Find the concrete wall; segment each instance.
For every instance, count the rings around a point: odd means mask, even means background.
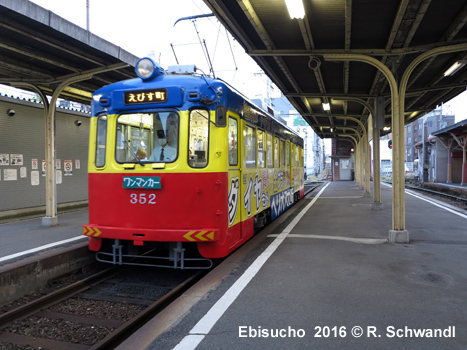
[[[42,162],[45,157],[45,119],[42,104],[0,96],[0,212],[10,210],[36,207],[45,205],[45,177],[42,170]],[[87,170],[89,127],[89,114],[58,108],[56,115],[56,156],[60,163],[58,181],[61,177],[61,183],[57,183],[57,203],[66,203],[87,200]],[[64,161],[71,160],[72,170],[66,172]],[[11,118],[7,112],[10,108],[16,111],[15,115]],[[76,119],[82,122],[81,126],[75,126]],[[3,155],[9,155],[9,163],[5,161]],[[17,158],[11,155],[20,155]]]

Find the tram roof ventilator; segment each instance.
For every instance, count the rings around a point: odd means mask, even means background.
[[[187,75],[191,75],[196,73],[196,66],[194,65],[173,65],[168,67],[167,72],[169,74],[176,74]]]

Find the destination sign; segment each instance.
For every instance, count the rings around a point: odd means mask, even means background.
[[[124,103],[127,105],[143,103],[159,103],[167,101],[168,95],[166,89],[150,89],[146,90],[128,91],[124,93]]]

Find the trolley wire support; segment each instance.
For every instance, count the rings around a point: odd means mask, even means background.
[[[186,20],[196,19],[201,18],[212,17],[216,16],[212,13],[208,14],[205,14],[190,16],[180,18],[174,23],[174,27],[179,21]]]
[[[201,40],[200,35],[198,29],[196,25],[196,19],[210,17],[214,17],[213,13],[210,14],[206,14],[190,16],[180,18],[174,23],[174,27],[179,21],[186,20],[192,20],[192,22],[195,28],[196,33],[204,55],[207,62],[209,66],[210,72],[215,79],[215,75],[213,67],[209,53],[207,47],[205,39]],[[171,45],[172,49],[175,56],[178,65],[178,60],[177,58],[172,43]]]

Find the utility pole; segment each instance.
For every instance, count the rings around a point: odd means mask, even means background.
[[[90,28],[89,21],[89,0],[86,0],[86,29],[89,33]]]

